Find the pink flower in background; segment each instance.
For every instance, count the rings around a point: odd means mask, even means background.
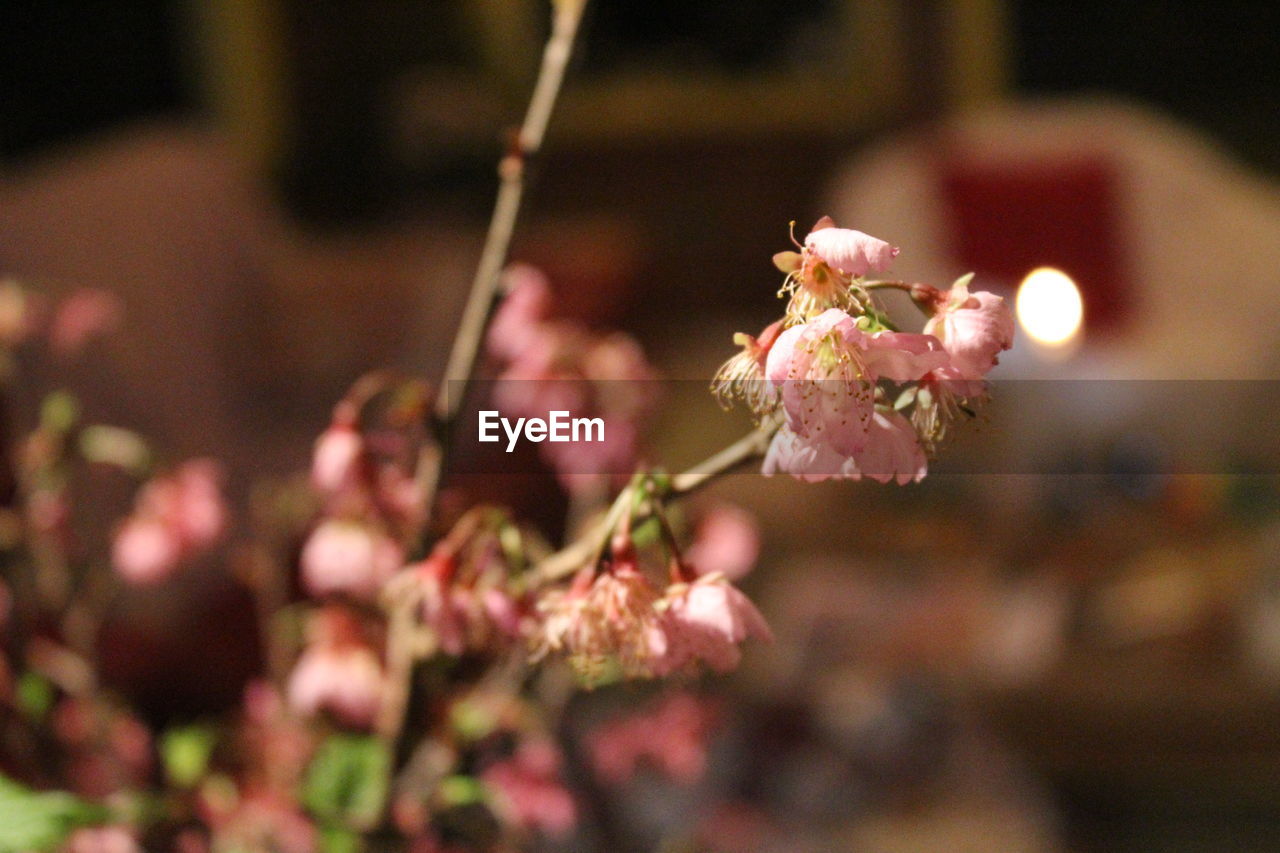
[[[182,562],[210,548],[224,532],[227,522],[227,513],[221,492],[222,470],[213,460],[198,459],[187,462],[169,474],[151,479],[138,493],[133,514],[117,529],[112,546],[113,565],[122,578],[132,583],[144,584],[157,582],[169,576]]]
[[[765,620],[748,597],[720,575],[704,575],[689,583],[672,585],[664,596],[665,610],[661,625],[666,644],[663,656],[655,665],[655,673],[662,675],[688,668],[700,660],[719,673],[735,669],[741,658],[740,644],[750,636],[772,642],[772,634]]]
[[[549,313],[551,301],[550,285],[546,277],[539,269],[527,264],[513,263],[503,273],[507,293],[495,312],[487,333],[486,348],[495,356],[506,361],[516,360],[533,344],[543,322]]]
[[[303,584],[309,594],[318,597],[335,593],[345,593],[364,599],[374,599],[382,586],[404,563],[404,551],[397,542],[381,530],[360,521],[341,519],[330,519],[324,521],[314,530],[304,546],[299,560]]]
[[[142,848],[129,830],[122,826],[106,826],[78,829],[66,840],[65,853],[141,853]]]
[[[884,271],[900,251],[888,243],[856,230],[836,227],[829,218],[823,218],[806,237],[804,243],[805,254],[823,262],[847,275],[861,277],[869,271]]]
[[[559,780],[560,753],[550,740],[537,739],[522,742],[512,757],[489,767],[481,774],[482,781],[494,792],[499,814],[518,827],[553,837],[565,837],[577,823],[577,809],[572,796]]]
[[[167,577],[178,567],[183,555],[181,540],[171,526],[158,518],[134,517],[125,521],[116,533],[112,545],[112,559],[114,567],[123,579],[132,584],[143,585],[159,582]]]
[[[587,737],[587,745],[595,772],[604,780],[613,784],[623,784],[632,777],[640,765],[648,764],[682,786],[698,782],[706,770],[708,741],[719,715],[715,705],[690,693],[678,692],[669,694],[653,706],[636,713],[622,716],[595,728]]]
[[[85,288],[76,291],[61,301],[54,311],[49,330],[50,344],[54,351],[63,355],[74,354],[94,338],[108,334],[117,328],[123,314],[122,304],[114,294],[99,289]]]
[[[358,481],[360,465],[364,450],[364,443],[359,433],[353,426],[335,423],[325,430],[316,441],[312,459],[311,476],[312,485],[319,491],[331,494],[345,490]]]
[[[688,562],[699,574],[720,574],[732,581],[741,579],[754,567],[760,548],[760,535],[755,519],[746,511],[728,504],[718,504],[705,514],[696,527],[694,541],[684,554]]]
[[[319,642],[311,645],[302,653],[289,678],[287,693],[290,706],[298,713],[311,716],[325,709],[351,726],[365,727],[372,724],[380,707],[385,683],[382,665],[377,656],[367,647],[354,642]]]
[[[967,276],[958,281],[949,292],[942,294],[943,304],[937,306],[935,315],[925,324],[924,333],[936,336],[951,356],[951,365],[963,379],[981,379],[998,361],[998,354],[1012,347],[1015,325],[1013,316],[1003,298],[985,291],[969,293]]]
[[[801,438],[820,439],[841,455],[850,456],[864,444],[873,419],[876,381],[881,378],[902,381],[915,380],[948,362],[948,356],[937,339],[930,335],[884,332],[869,335],[858,329],[854,318],[839,309],[828,309],[811,322],[793,326],[782,333],[768,355],[767,377],[778,386],[790,429]]]

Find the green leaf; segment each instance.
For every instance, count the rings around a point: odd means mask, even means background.
[[[24,853],[54,849],[77,827],[106,821],[108,815],[105,809],[64,792],[36,792],[0,775],[0,853]]]
[[[461,775],[453,775],[442,780],[438,789],[438,794],[442,802],[449,807],[463,806],[485,801],[487,794],[487,790],[482,782],[473,776]]]
[[[37,673],[28,671],[22,674],[18,681],[16,695],[18,706],[28,717],[36,721],[42,720],[51,708],[55,700],[55,690],[49,681]]]
[[[632,528],[631,534],[632,541],[636,548],[644,548],[657,542],[661,535],[661,521],[655,516],[650,516]]]
[[[357,853],[364,848],[358,835],[348,830],[330,827],[323,829],[321,833],[319,850],[323,853]]]
[[[80,407],[76,398],[68,392],[60,390],[49,394],[42,400],[40,415],[40,421],[42,427],[58,433],[68,432],[80,418]]]
[[[967,287],[971,282],[975,276],[975,272],[969,272],[956,279],[953,283],[952,288],[958,288],[962,286]]]
[[[161,752],[167,776],[172,783],[183,788],[191,787],[203,777],[208,767],[209,759],[216,741],[216,734],[210,726],[192,725],[168,730],[162,735]]]
[[[371,736],[333,735],[322,744],[308,769],[304,784],[303,799],[306,806],[314,815],[328,823],[357,830],[369,829],[379,821],[387,798],[391,759],[389,751],[383,743]]]

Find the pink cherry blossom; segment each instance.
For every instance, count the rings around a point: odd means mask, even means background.
[[[555,837],[565,837],[577,823],[577,809],[572,796],[559,780],[558,773],[560,758],[558,749],[548,740],[529,740],[522,743],[511,758],[488,767],[481,775],[482,780],[495,794],[499,813],[509,822],[523,829]]]
[[[599,672],[609,659],[616,659],[626,676],[649,677],[667,653],[667,642],[660,622],[661,616],[656,608],[660,595],[645,575],[630,561],[624,561],[597,575],[584,570],[566,590],[549,590],[538,603],[543,620],[535,645],[535,657],[562,652],[579,672],[589,676]]]
[[[74,292],[59,303],[54,312],[49,329],[49,342],[54,351],[62,355],[71,355],[81,349],[93,338],[110,333],[119,325],[124,310],[118,297],[106,291],[90,288],[84,288]]]
[[[921,480],[927,472],[927,459],[911,423],[899,413],[875,410],[864,445],[853,453],[847,456],[836,451],[823,441],[799,436],[787,426],[782,427],[771,441],[763,465],[763,473],[767,476],[785,472],[803,481],[815,482],[833,478],[857,480],[865,477],[884,483],[895,481],[902,485]]]
[[[748,598],[721,575],[704,575],[689,583],[676,584],[668,589],[664,598],[665,610],[661,624],[666,643],[663,656],[654,666],[655,674],[662,675],[688,668],[700,660],[718,672],[726,672],[736,668],[741,658],[740,644],[751,636],[772,642],[772,634],[763,617]]]
[[[1003,298],[986,291],[969,292],[967,276],[956,283],[945,297],[944,303],[927,323],[923,332],[936,336],[951,356],[951,364],[963,379],[981,379],[997,362],[999,352],[1012,348],[1015,325],[1013,316]]]
[[[227,523],[227,513],[220,490],[222,475],[220,466],[211,460],[198,459],[186,462],[170,473],[153,478],[138,493],[133,514],[121,524],[114,537],[112,548],[113,565],[122,578],[132,583],[146,584],[160,581],[172,574],[182,562],[211,547],[223,533]]]
[[[120,826],[104,826],[78,829],[66,840],[65,853],[141,853],[142,849],[128,828]]]
[[[643,763],[653,767],[679,784],[688,785],[698,781],[706,769],[708,740],[718,716],[717,709],[710,703],[690,693],[678,692],[664,697],[654,706],[607,722],[590,732],[586,742],[596,774],[611,784],[622,784],[629,780]]]
[[[912,381],[949,361],[939,341],[931,335],[884,332],[869,335],[858,328],[853,317],[838,309],[828,309],[811,322],[797,325],[784,331],[770,351],[766,367],[768,378],[779,386],[789,426],[796,435],[808,439],[820,439],[838,453],[849,457],[864,444],[873,419],[876,381],[881,378],[899,381]]]
[[[384,583],[404,564],[404,551],[394,539],[375,527],[359,521],[342,519],[327,519],[314,530],[304,546],[300,558],[303,585],[312,596],[320,596],[341,592],[365,599],[373,599]]]
[[[360,463],[364,449],[364,443],[358,431],[352,425],[334,424],[324,431],[316,441],[312,460],[311,475],[312,486],[323,493],[336,493],[353,485],[358,479]]]
[[[721,504],[714,507],[703,516],[696,528],[694,541],[685,554],[687,560],[699,574],[721,574],[732,581],[742,578],[754,567],[760,548],[760,535],[754,518],[746,511],[728,504]]]
[[[170,576],[180,563],[183,553],[181,540],[171,526],[159,518],[136,517],[126,520],[116,533],[112,545],[112,563],[117,573],[127,582],[139,585],[156,583]]]
[[[860,277],[871,271],[885,271],[900,251],[886,242],[856,230],[830,226],[818,227],[806,236],[804,243],[805,252],[849,276]],[[818,226],[831,220],[825,218]]]
[[[289,704],[295,711],[304,715],[312,715],[326,709],[348,724],[363,727],[371,725],[380,707],[385,683],[382,666],[376,655],[367,647],[354,643],[333,643],[321,642],[310,645],[301,655],[290,676],[287,691]]]
[[[486,347],[490,353],[506,362],[520,358],[535,341],[539,328],[548,315],[551,303],[550,285],[545,275],[538,269],[528,264],[514,263],[503,274],[508,291],[495,312],[487,333]]]

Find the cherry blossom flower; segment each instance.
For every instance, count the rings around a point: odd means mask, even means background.
[[[615,659],[628,677],[649,677],[666,653],[667,645],[656,606],[660,594],[631,561],[623,561],[593,577],[589,569],[579,574],[567,590],[550,590],[538,603],[543,620],[535,651],[535,660],[549,653],[564,653],[576,670],[587,676],[598,674],[609,660]]]
[[[141,853],[142,849],[133,835],[125,826],[104,826],[78,829],[71,834],[66,842],[65,853]]]
[[[364,443],[357,429],[351,425],[335,423],[325,430],[316,441],[311,465],[311,482],[316,489],[327,494],[337,493],[354,485],[359,479],[360,464],[364,453]]]
[[[857,480],[865,477],[884,483],[895,481],[901,485],[921,480],[927,474],[927,459],[911,423],[900,414],[877,408],[873,415],[863,447],[848,456],[842,454],[820,439],[804,438],[785,425],[773,436],[763,464],[763,472],[767,477],[779,473],[790,474],[799,480],[813,482],[836,478]]]
[[[227,513],[221,494],[222,469],[212,460],[197,459],[185,463],[170,474],[154,478],[139,491],[133,513],[117,530],[112,547],[113,565],[122,578],[132,583],[144,584],[157,582],[169,576],[182,561],[197,555],[214,544],[226,528]]]
[[[314,530],[304,546],[300,558],[302,581],[309,594],[317,597],[340,592],[368,600],[374,598],[384,583],[404,564],[404,553],[400,545],[387,534],[371,524],[360,521],[334,518],[325,520]]]
[[[924,332],[936,336],[951,357],[951,365],[962,379],[982,379],[998,361],[998,354],[1012,347],[1015,326],[1014,319],[1003,298],[986,291],[968,292],[971,275],[960,278],[947,293],[940,292],[936,312],[925,325]]]
[[[560,755],[554,744],[544,739],[530,739],[522,742],[511,758],[489,766],[480,776],[495,796],[495,804],[500,815],[509,822],[525,830],[537,832],[553,837],[565,837],[577,823],[577,809],[572,796],[559,780]]]
[[[627,782],[642,764],[651,766],[680,785],[689,785],[699,781],[706,769],[708,740],[719,714],[712,704],[690,693],[676,692],[663,697],[655,706],[604,723],[589,733],[587,745],[594,770],[603,780],[615,785]]]
[[[760,535],[754,518],[746,511],[728,504],[718,504],[705,514],[696,527],[694,541],[685,553],[686,561],[700,574],[720,574],[732,581],[742,579],[754,566],[760,550]]]
[[[290,706],[299,713],[310,716],[326,709],[347,724],[360,727],[371,725],[380,707],[385,683],[382,666],[376,655],[367,647],[354,644],[316,644],[307,648],[300,657],[289,678],[288,695]]]
[[[652,664],[655,674],[664,675],[690,667],[700,661],[719,672],[726,672],[735,668],[741,660],[740,644],[751,636],[772,642],[772,634],[766,622],[749,598],[720,575],[704,575],[691,582],[675,584],[668,588],[662,601],[663,615],[661,626],[665,643],[662,656]]]
[[[115,569],[123,579],[132,584],[143,585],[159,582],[171,574],[180,562],[183,552],[181,539],[169,524],[158,518],[135,517],[126,520],[116,533],[112,545],[112,559]]]
[[[84,288],[74,292],[59,303],[52,317],[48,333],[50,345],[55,352],[64,355],[73,354],[84,347],[93,338],[110,333],[119,325],[124,310],[118,297],[106,291],[90,288]]]
[[[783,328],[783,320],[778,320],[768,326],[756,337],[743,333],[734,334],[734,344],[743,348],[719,368],[712,382],[712,393],[724,408],[730,408],[734,399],[741,399],[758,418],[776,409],[778,397],[776,387],[766,378],[765,367],[769,352]]]
[[[495,312],[486,336],[486,347],[491,354],[506,361],[518,360],[529,347],[535,343],[540,331],[539,327],[548,315],[551,303],[550,285],[545,275],[534,266],[514,262],[503,273],[507,293]]]
[[[948,356],[934,336],[885,331],[869,335],[858,328],[855,319],[839,309],[829,309],[813,321],[786,329],[769,352],[766,375],[780,388],[782,405],[792,432],[801,438],[822,440],[840,455],[850,456],[864,445],[873,421],[876,382],[880,377],[897,381],[912,381],[947,363]]]
[[[861,277],[870,271],[882,272],[888,268],[892,261],[899,253],[899,249],[886,242],[856,230],[836,227],[830,217],[824,217],[804,239],[805,254],[848,276]]]

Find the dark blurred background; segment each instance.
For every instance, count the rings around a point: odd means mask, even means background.
[[[805,750],[845,737],[858,748],[857,784],[908,794],[861,798],[858,843],[867,849],[1280,849],[1280,549],[1272,395],[1280,258],[1280,5],[1271,3],[840,0],[599,0],[536,174],[514,254],[549,271],[566,315],[635,332],[670,376],[702,379],[727,355],[732,331],[757,329],[776,312],[770,254],[787,246],[786,222],[803,227],[826,212],[903,246],[902,274],[932,278],[973,269],[1010,298],[1023,271],[1047,262],[1073,273],[1085,300],[1085,331],[1072,349],[1038,350],[1023,336],[1004,368],[1008,379],[1235,379],[1244,409],[1146,402],[1083,385],[1020,421],[1010,397],[976,439],[1011,455],[1001,474],[941,476],[904,492],[820,487],[797,498],[794,483],[731,482],[721,491],[766,517],[766,614],[810,631],[805,678],[758,677],[752,697],[781,696],[759,720],[793,719],[778,685],[802,683],[824,702],[799,740]],[[546,30],[547,3],[492,0],[137,0],[116,3],[67,1],[0,6],[5,81],[0,138],[0,270],[55,292],[100,285],[124,297],[128,319],[118,338],[77,376],[90,408],[156,436],[176,456],[210,452],[227,459],[239,482],[301,468],[332,403],[362,371],[388,363],[438,376],[495,191],[494,165],[523,108]],[[656,439],[669,458],[692,461],[722,429],[699,384],[674,400]],[[843,580],[803,587],[873,641],[821,642],[804,605],[774,575],[836,565]],[[844,804],[845,781],[805,796]],[[767,742],[781,754],[797,745],[789,728]],[[946,767],[930,762],[939,738],[949,743]],[[1150,437],[1154,423],[1174,425],[1162,445]]]

